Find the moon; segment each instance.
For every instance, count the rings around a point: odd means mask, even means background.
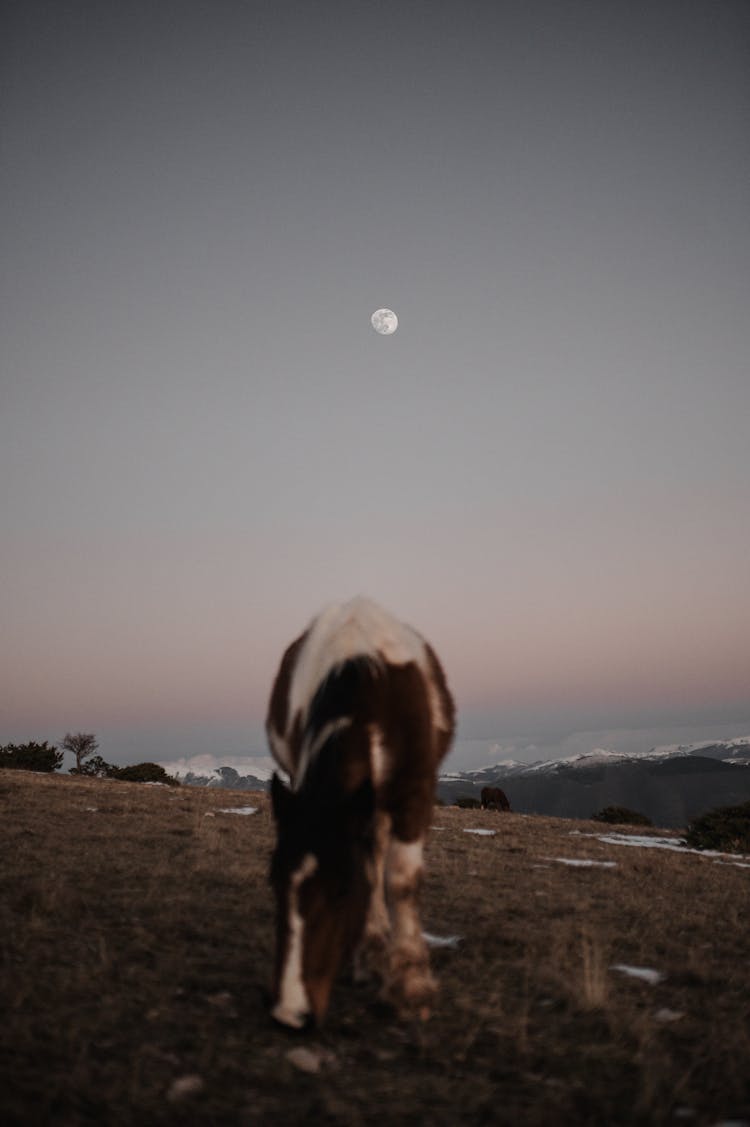
[[[378,310],[372,314],[371,319],[372,326],[376,332],[382,335],[392,335],[398,327],[398,317],[392,310],[384,308]]]

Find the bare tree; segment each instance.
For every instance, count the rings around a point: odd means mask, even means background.
[[[75,734],[67,733],[59,746],[64,750],[72,753],[76,759],[76,766],[75,771],[80,772],[83,761],[94,753],[98,748],[98,742],[94,733],[82,733],[80,732]]]

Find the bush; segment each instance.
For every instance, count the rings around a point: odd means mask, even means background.
[[[32,742],[22,745],[16,745],[10,744],[0,748],[0,767],[28,770],[32,771],[50,773],[60,768],[64,758],[63,753],[45,741],[41,743]]]
[[[624,824],[629,825],[652,826],[652,821],[646,816],[640,813],[624,807],[616,806],[609,806],[592,815],[592,820],[610,824]]]
[[[80,768],[76,767],[70,769],[70,774],[75,775],[93,777],[103,777],[110,778],[117,777],[118,768],[108,763],[100,755],[96,755],[82,764]]]
[[[142,782],[156,782],[171,785],[179,785],[175,779],[168,775],[163,767],[154,763],[146,762],[120,768],[116,767],[112,769],[113,777],[121,781]]]
[[[459,796],[454,801],[454,805],[464,809],[477,809],[481,807],[481,804],[479,800],[470,796]]]
[[[690,823],[686,836],[686,843],[689,847],[702,850],[707,849],[725,852],[750,853],[750,801],[738,805],[714,809],[701,816]]]

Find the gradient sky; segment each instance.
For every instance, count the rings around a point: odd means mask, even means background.
[[[60,739],[66,730],[96,731],[104,757],[119,762],[200,754],[264,754],[261,719],[281,651],[324,603],[366,592],[426,634],[443,658],[460,710],[459,768],[482,740],[555,744],[589,729],[676,729],[697,737],[750,731],[750,6],[744,0],[345,2],[25,2],[5,5],[0,35],[0,491],[3,575],[0,591],[0,740]],[[397,310],[401,326],[392,338],[375,335],[368,318],[381,305]]]

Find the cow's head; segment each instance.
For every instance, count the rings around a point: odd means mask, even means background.
[[[276,949],[272,1016],[282,1024],[300,1030],[312,1020],[320,1022],[325,1015],[334,978],[343,960],[352,952],[364,925],[370,893],[368,872],[373,843],[374,791],[369,779],[350,795],[337,791],[314,800],[312,794],[291,792],[275,774],[271,792],[278,839],[272,858],[270,878],[276,897]]]

